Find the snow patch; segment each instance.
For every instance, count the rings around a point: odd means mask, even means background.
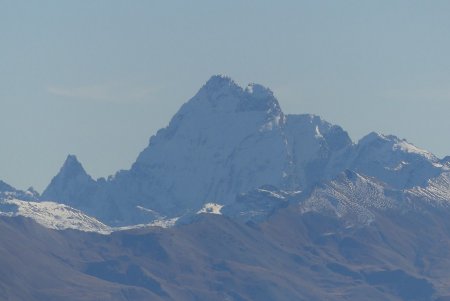
[[[211,214],[215,214],[222,215],[221,210],[223,207],[224,206],[216,203],[206,203],[203,207],[203,208],[198,211],[197,214],[203,214],[201,213]]]
[[[169,228],[174,226],[179,218],[180,217],[176,217],[174,218],[167,219],[165,218],[159,219],[147,224],[141,224],[126,226],[118,227],[112,229],[115,231],[122,231],[135,229],[139,229],[143,228],[152,227]]]
[[[18,208],[12,212],[4,212],[5,214],[11,216],[22,216],[30,218],[47,228],[59,230],[72,229],[87,232],[96,232],[102,234],[109,234],[112,232],[112,228],[102,223],[96,219],[85,214],[81,211],[65,205],[52,202],[31,202],[14,199],[2,200],[0,204],[7,205],[12,205]]]
[[[50,229],[61,230],[72,229],[87,232],[94,232],[105,235],[111,234],[112,232],[150,227],[154,227],[169,228],[175,225],[178,218],[170,218],[160,217],[151,223],[145,224],[141,224],[119,227],[111,227],[102,223],[96,219],[85,214],[81,211],[66,205],[48,201],[42,202],[25,201],[17,199],[5,199],[0,201],[0,205],[7,206],[8,210],[0,211],[0,215],[12,217],[17,216],[22,216],[30,218],[39,224]],[[148,212],[155,213],[153,210],[147,209]]]
[[[316,125],[315,130],[315,138],[323,138],[322,134],[320,132],[319,127],[320,126]]]
[[[430,160],[434,160],[435,156],[429,152],[425,150],[419,148],[409,143],[405,140],[401,140],[393,145],[393,150],[400,150],[404,152],[416,154],[420,155]]]

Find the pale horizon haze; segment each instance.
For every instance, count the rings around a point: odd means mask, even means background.
[[[0,1],[0,136],[0,179],[20,189],[32,186],[41,192],[58,171],[68,154],[75,154],[92,178],[105,177],[121,169],[128,169],[158,129],[166,126],[182,104],[190,99],[213,74],[226,74],[243,86],[253,81],[268,87],[274,92],[285,114],[315,114],[332,123],[342,126],[356,142],[371,131],[395,135],[439,156],[450,155],[450,17],[450,1],[219,1]]]

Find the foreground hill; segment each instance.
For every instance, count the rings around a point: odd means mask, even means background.
[[[400,214],[390,209],[374,210],[371,224],[349,224],[347,220],[336,216],[314,212],[304,213],[300,205],[291,205],[278,210],[262,223],[239,222],[218,214],[200,214],[188,224],[166,229],[154,227],[128,231],[119,231],[106,235],[69,230],[60,231],[47,229],[25,218],[0,217],[0,262],[2,269],[0,276],[0,298],[4,300],[245,300],[445,300],[450,294],[448,283],[450,279],[450,233],[449,210],[441,211],[431,207],[424,207],[422,212],[406,211]]]

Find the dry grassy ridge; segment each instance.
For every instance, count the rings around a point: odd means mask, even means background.
[[[341,220],[316,213],[300,214],[296,205],[279,210],[266,221],[259,224],[233,221],[225,216],[204,214],[198,215],[192,223],[167,229],[156,228],[117,232],[106,235],[69,230],[59,231],[47,229],[24,217],[0,217],[0,300],[74,300],[281,300],[448,300],[450,296],[450,222],[447,217],[449,213],[429,207],[421,213],[416,212],[380,211],[371,225],[349,227]]]

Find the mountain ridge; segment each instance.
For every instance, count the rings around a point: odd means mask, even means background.
[[[307,190],[322,180],[330,180],[347,168],[375,178],[395,188],[409,188],[426,185],[428,179],[438,176],[446,168],[436,156],[394,136],[370,133],[354,144],[346,131],[337,125],[333,125],[314,115],[307,114],[295,115],[291,114],[285,115],[271,90],[257,84],[250,84],[244,88],[240,87],[229,77],[218,75],[210,78],[190,100],[184,103],[165,128],[161,129],[149,139],[149,144],[139,155],[129,170],[122,170],[107,179],[94,180],[83,171],[81,164],[77,166],[78,174],[72,177],[59,174],[55,177],[43,193],[42,200],[55,200],[85,211],[109,224],[122,225],[152,222],[154,216],[136,208],[146,208],[168,218],[172,218],[200,210],[207,203],[218,203],[224,205],[232,203],[238,195],[266,185],[271,185],[284,190]],[[68,156],[69,163],[77,158]]]

